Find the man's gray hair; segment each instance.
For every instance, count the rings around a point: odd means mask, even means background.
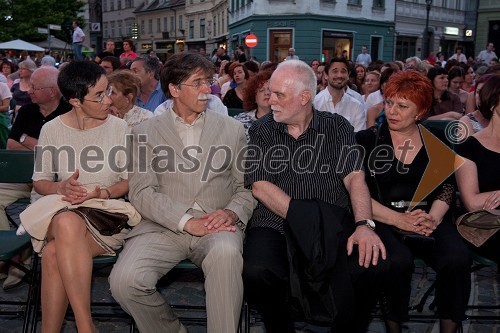
[[[293,86],[295,86],[297,91],[305,90],[309,90],[311,93],[311,104],[316,94],[317,84],[317,80],[316,75],[312,69],[308,64],[303,61],[299,60],[288,60],[282,62],[277,66],[277,70],[282,68],[285,69],[290,69],[297,74],[289,79],[293,80]]]
[[[160,78],[160,74],[161,66],[158,58],[149,56],[150,55],[143,55],[139,57],[138,57],[133,60],[133,62],[140,61],[142,61],[146,72],[153,72],[154,74],[154,78],[157,80],[161,79]]]

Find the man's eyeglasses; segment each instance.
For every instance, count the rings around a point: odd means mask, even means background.
[[[105,90],[101,93],[102,94],[97,95],[97,100],[93,100],[87,99],[84,98],[84,100],[97,103],[102,103],[105,97],[109,97],[112,93],[112,86],[110,86]]]
[[[193,87],[197,89],[198,89],[203,86],[211,87],[214,83],[216,81],[212,79],[209,79],[205,80],[196,80],[191,84],[184,83],[180,83],[178,84],[179,86],[183,85]]]

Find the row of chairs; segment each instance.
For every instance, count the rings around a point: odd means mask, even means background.
[[[23,333],[36,332],[41,313],[40,308],[40,268],[38,255],[34,254],[31,266],[27,268],[13,259],[23,251],[31,246],[30,235],[16,236],[16,230],[0,231],[0,261],[5,261],[23,270],[27,275],[26,281],[29,285],[28,292],[24,301],[0,300],[0,316],[17,316],[23,318]],[[20,151],[0,150],[0,183],[20,183],[27,184],[31,183],[34,163],[34,152]],[[130,324],[130,333],[135,332],[135,324],[132,318],[114,301],[93,301],[91,305],[93,318],[100,319],[109,319],[118,318],[128,320]],[[116,261],[118,257],[100,256],[93,259],[94,271],[112,266]],[[193,311],[204,312],[206,306],[198,305],[172,304],[171,307],[184,313]],[[206,324],[206,316],[180,316],[180,320],[187,323],[198,324]],[[183,270],[194,270],[199,268],[188,260],[184,260],[176,266],[173,273]],[[29,203],[22,198],[15,203],[25,205]],[[16,220],[7,214],[10,221],[17,227]],[[67,314],[68,319],[74,317],[70,308]],[[240,320],[240,332],[242,329],[242,320]]]

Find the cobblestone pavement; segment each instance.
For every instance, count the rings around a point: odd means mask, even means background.
[[[160,281],[159,288],[170,304],[204,305],[203,274],[199,269],[183,269],[168,276]],[[500,304],[500,276],[497,272],[497,266],[492,267],[486,267],[472,274],[472,289],[469,303],[482,305],[489,304]],[[423,294],[434,280],[435,275],[430,268],[426,268],[423,264],[417,264],[413,279],[411,305],[417,304]],[[92,294],[93,301],[112,301],[107,280],[110,269],[109,267],[94,271],[93,275]],[[463,324],[464,333],[500,333],[500,321],[472,319],[474,320],[466,320]],[[94,321],[99,333],[122,333],[129,332],[129,321],[122,319],[111,319],[95,318]],[[439,324],[434,319],[426,320],[421,319],[410,321],[404,325],[403,333],[439,333]],[[13,333],[22,331],[22,320],[18,317],[0,317],[0,333]],[[0,300],[24,300],[28,289],[25,284],[8,291],[4,291],[0,287]],[[250,329],[250,333],[264,333],[265,331],[261,323],[252,314]],[[184,321],[190,333],[199,333],[206,332],[206,328],[201,324]],[[379,319],[374,319],[369,328],[368,333],[385,333],[384,327]],[[325,333],[329,331],[318,327],[297,324],[298,332],[310,332]],[[74,320],[68,316],[61,332],[68,333],[76,333]],[[500,310],[468,310],[468,315],[500,315]],[[193,317],[201,317],[205,315],[203,312],[193,311],[184,312],[177,310],[180,316]],[[428,315],[433,313],[428,306],[432,300],[432,295],[427,301],[422,313]],[[41,332],[40,322],[38,322],[37,332]],[[415,310],[409,314],[418,314]],[[95,312],[106,311],[102,309]],[[2,304],[2,309],[6,308]]]

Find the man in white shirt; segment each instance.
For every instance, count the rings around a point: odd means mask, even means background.
[[[367,46],[362,46],[362,52],[357,56],[356,60],[356,64],[360,64],[366,67],[372,62],[371,55],[367,53]]]
[[[316,109],[320,111],[326,111],[339,114],[348,120],[353,127],[355,132],[362,130],[366,128],[366,110],[364,105],[346,92],[346,88],[349,78],[349,65],[346,59],[335,57],[326,65],[325,70],[328,82],[327,88],[317,94],[314,100],[313,104]]]
[[[73,31],[73,45],[74,55],[76,60],[83,60],[82,50],[83,44],[84,38],[85,40],[85,35],[83,31],[79,26],[79,25],[78,21],[74,20],[72,25],[74,30]]]
[[[487,65],[491,65],[491,61],[496,58],[497,58],[496,53],[492,50],[494,50],[494,44],[490,42],[487,45],[486,49],[481,51],[477,57],[477,61],[480,62],[484,63]]]

